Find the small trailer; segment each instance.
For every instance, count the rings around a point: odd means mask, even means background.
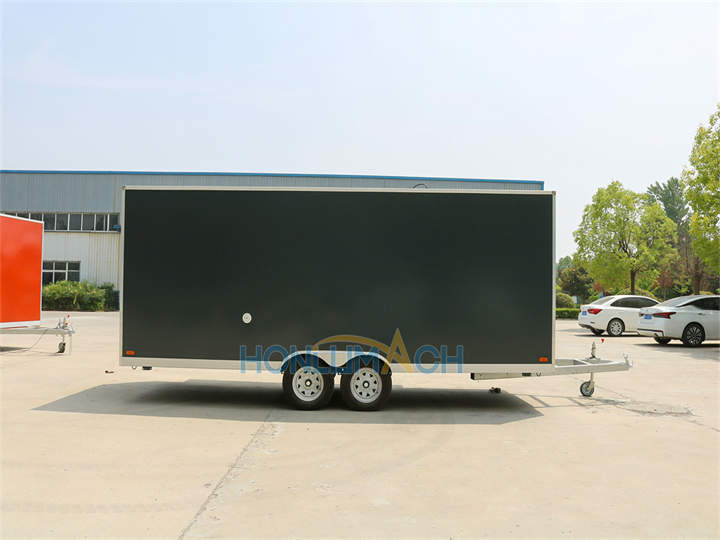
[[[403,372],[439,376],[445,373],[468,373],[475,380],[590,373],[580,392],[588,397],[594,390],[594,372],[629,370],[629,359],[613,361],[596,358],[594,349],[585,359],[557,359],[555,349],[554,192],[532,191],[405,189],[129,186],[123,191],[120,285],[121,294],[120,359],[121,366],[212,368],[278,372],[287,401],[300,409],[317,409],[328,403],[339,375],[342,398],[354,410],[378,410],[390,396],[393,373]]]
[[[43,222],[0,213],[0,334],[13,335],[23,334],[60,336],[61,340],[58,345],[58,354],[66,351],[66,337],[69,338],[70,352],[72,351],[72,335],[75,331],[69,321],[69,317],[60,318],[55,327],[40,327],[42,291]]]

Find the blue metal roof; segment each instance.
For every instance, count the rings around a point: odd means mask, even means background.
[[[438,177],[403,176],[366,175],[350,174],[276,173],[199,172],[146,171],[91,171],[69,170],[28,170],[2,169],[0,173],[41,174],[80,174],[125,175],[167,175],[190,176],[249,176],[315,178],[362,179],[384,179],[418,181],[448,181],[502,183],[531,184],[540,185],[544,190],[544,182],[537,180],[518,180],[474,178]]]

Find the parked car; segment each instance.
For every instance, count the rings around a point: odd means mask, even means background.
[[[626,332],[637,332],[638,314],[640,309],[656,305],[657,301],[648,297],[633,295],[616,295],[603,297],[590,304],[581,306],[578,321],[579,326],[586,328],[598,336],[607,331],[609,336],[617,337]]]
[[[638,331],[639,335],[653,337],[657,343],[664,345],[668,343],[673,339],[681,339],[684,345],[694,347],[699,345],[706,340],[720,340],[720,295],[693,295],[674,298],[639,311]]]

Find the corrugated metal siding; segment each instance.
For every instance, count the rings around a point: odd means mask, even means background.
[[[33,172],[1,172],[0,177],[0,210],[11,211],[120,212],[122,185],[170,185],[203,186],[223,185],[238,186],[352,187],[380,188],[384,187],[407,188],[421,187],[446,189],[460,189],[543,190],[542,182],[519,183],[498,181],[438,179],[428,178],[404,178],[318,175],[304,176],[284,175],[180,174],[146,174],[51,172],[47,173]]]
[[[117,286],[118,282],[119,256],[119,246],[120,234],[114,233],[84,232],[46,232],[44,236],[43,251],[43,260],[74,261],[80,261],[80,279],[99,284],[110,282]]]

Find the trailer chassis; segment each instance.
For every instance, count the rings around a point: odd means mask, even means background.
[[[60,343],[59,341],[57,352],[63,354],[66,350],[66,343],[68,354],[72,354],[72,335],[76,332],[69,320],[69,315],[66,316],[58,319],[58,324],[54,327],[45,327],[37,325],[35,326],[8,328],[0,328],[0,334],[21,335],[19,334],[28,335],[54,335],[62,337]]]

